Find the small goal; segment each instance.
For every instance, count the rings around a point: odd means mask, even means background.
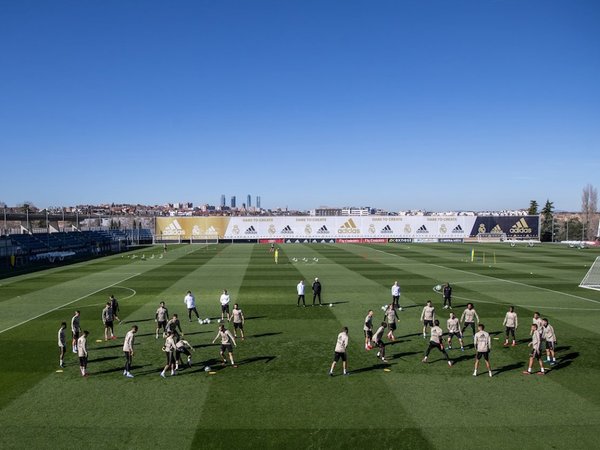
[[[190,239],[190,243],[193,244],[218,244],[219,240],[219,236],[216,234],[205,234],[203,235],[192,235]]]
[[[579,287],[587,289],[597,290],[600,291],[600,257],[597,257],[596,259],[583,279],[580,284]]]
[[[479,243],[492,242],[503,242],[507,240],[507,236],[506,233],[478,233],[477,235],[477,239]]]

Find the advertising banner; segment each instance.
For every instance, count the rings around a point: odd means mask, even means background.
[[[477,216],[469,235],[471,237],[477,237],[478,234],[506,234],[507,238],[512,239],[539,239],[539,216]]]
[[[508,238],[518,238],[537,239],[539,235],[539,216],[533,216],[336,216],[332,217],[282,216],[265,217],[261,216],[235,216],[233,217],[161,217],[156,219],[156,238],[166,240],[181,240],[213,238],[233,241],[238,240],[249,240],[300,243],[322,242],[397,243],[424,242],[460,242],[470,237],[475,239],[479,233],[498,234],[505,233]]]

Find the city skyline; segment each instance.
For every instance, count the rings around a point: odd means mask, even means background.
[[[126,2],[80,3],[33,1],[0,4],[0,146],[3,156],[1,200],[11,206],[28,200],[37,205],[120,203],[164,204],[182,198],[217,204],[222,192],[236,192],[238,203],[247,203],[248,188],[265,196],[262,207],[306,210],[320,206],[372,205],[389,210],[496,210],[526,208],[530,200],[553,201],[557,210],[580,210],[582,189],[588,182],[598,186],[600,134],[600,61],[596,56],[600,43],[600,3],[596,1],[494,1],[370,2],[363,0],[321,2],[301,1],[213,2],[183,0],[174,4],[150,0],[142,4]]]

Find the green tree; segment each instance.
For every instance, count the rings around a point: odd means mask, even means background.
[[[541,222],[540,239],[544,242],[548,242],[553,240],[553,213],[554,207],[553,203],[548,199],[546,202],[544,207],[541,212]]]
[[[582,196],[582,207],[583,223],[585,226],[585,232],[586,236],[581,238],[582,240],[591,239],[596,235],[595,223],[594,219],[597,211],[598,197],[597,189],[592,185],[588,183],[583,189]]]
[[[531,215],[537,215],[538,213],[538,203],[536,200],[532,200],[531,199],[529,208],[528,210],[528,214]]]

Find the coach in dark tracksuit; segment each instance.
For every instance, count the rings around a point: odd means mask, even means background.
[[[313,297],[313,306],[315,305],[315,301],[318,297],[319,303],[319,305],[322,306],[321,297],[321,293],[322,287],[320,282],[318,278],[315,278],[314,282],[312,283]]]

